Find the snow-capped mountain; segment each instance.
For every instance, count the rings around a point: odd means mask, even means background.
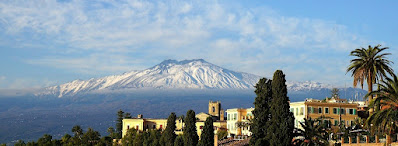
[[[159,64],[151,68],[140,71],[133,71],[118,75],[108,76],[100,78],[95,78],[83,81],[84,80],[75,80],[71,82],[56,86],[46,88],[42,94],[52,94],[61,97],[67,95],[72,95],[85,92],[108,89],[109,90],[113,90],[133,88],[178,88],[201,89],[225,89],[229,88],[238,89],[248,89],[253,87],[260,77],[252,74],[237,72],[222,68],[218,66],[205,61],[202,59],[196,59],[194,60],[185,60],[181,61],[171,60],[166,60]]]
[[[287,81],[287,83],[286,84],[289,91],[296,91],[311,90],[315,90],[328,89],[332,89],[333,87],[332,85],[328,84],[321,83],[312,81],[299,82],[295,81]]]
[[[75,95],[81,93],[86,93],[92,91],[130,89],[149,88],[172,89],[252,89],[261,77],[256,75],[241,72],[237,72],[223,68],[208,62],[202,59],[196,59],[192,60],[185,60],[181,61],[171,60],[165,60],[159,64],[145,70],[128,72],[120,75],[115,75],[98,78],[94,78],[87,80],[76,80],[60,85],[49,87],[40,92],[38,95],[54,95],[61,97],[68,95]],[[318,90],[332,87],[329,85],[311,81],[303,82],[287,81],[287,86],[289,91],[314,90]]]

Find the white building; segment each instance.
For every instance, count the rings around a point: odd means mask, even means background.
[[[249,108],[245,109],[241,108],[235,108],[233,109],[228,109],[226,110],[227,114],[227,123],[228,135],[231,136],[240,135],[244,135],[251,136],[250,128],[249,123],[249,119],[252,119],[253,117],[252,110],[253,112],[254,108]]]

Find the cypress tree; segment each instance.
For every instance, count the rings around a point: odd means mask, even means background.
[[[179,135],[179,136],[176,137],[174,144],[174,146],[184,146],[184,144],[183,137]]]
[[[184,140],[184,145],[187,146],[196,146],[198,142],[199,136],[198,138],[196,127],[196,121],[195,112],[193,110],[189,110],[186,115],[185,122],[185,127],[183,132]]]
[[[122,121],[124,116],[124,112],[121,110],[119,110],[117,114],[116,127],[117,138],[119,139],[122,138]]]
[[[213,121],[212,117],[208,117],[205,122],[205,123],[202,134],[201,135],[201,139],[199,145],[202,146],[214,146],[214,134]]]
[[[176,128],[176,122],[175,124],[176,119],[176,115],[173,111],[173,114],[172,112],[168,118],[167,123],[167,124],[166,128],[163,134],[162,135],[163,140],[164,138],[165,146],[173,146],[174,144],[174,143],[176,136],[175,132],[174,132]]]
[[[281,70],[277,70],[274,74],[273,79],[271,84],[272,86],[272,99],[270,105],[270,110],[271,115],[270,124],[268,130],[269,140],[269,144],[274,146],[278,145],[279,146],[287,146],[291,144],[292,136],[293,138],[294,120],[293,113],[290,112],[289,98],[287,96],[287,90],[285,76]]]
[[[252,145],[265,145],[267,142],[266,138],[267,134],[268,124],[270,117],[269,105],[271,101],[272,97],[272,93],[271,80],[265,78],[261,78],[254,88],[256,88],[255,92],[257,96],[254,103],[255,107],[252,113],[254,117],[252,121],[251,127],[250,129],[252,133],[252,137],[250,141],[251,146]]]

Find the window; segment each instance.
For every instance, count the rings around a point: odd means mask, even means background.
[[[237,118],[237,113],[235,113],[233,119],[234,120],[238,119]]]
[[[338,120],[334,120],[334,126],[338,126]]]
[[[318,109],[318,113],[322,114],[322,108],[320,106]]]
[[[342,120],[341,123],[343,125],[345,125],[345,120]]]
[[[303,115],[304,107],[301,107],[300,110],[300,115]]]
[[[215,112],[215,107],[212,107],[213,112]]]
[[[298,108],[296,108],[296,115],[298,115]]]
[[[353,109],[349,109],[349,114],[352,115],[353,115],[354,111]]]
[[[139,129],[139,125],[136,125],[136,130],[138,130]]]
[[[345,109],[343,108],[341,108],[340,111],[341,114],[345,114]]]
[[[232,120],[230,118],[230,114],[227,114],[227,120]]]
[[[290,112],[294,113],[292,112],[294,112],[294,108],[290,108]]]
[[[325,107],[325,114],[329,114],[329,108],[327,107]]]
[[[156,129],[156,125],[153,125],[152,129]]]
[[[130,128],[129,124],[128,126],[127,124],[127,130],[131,129]]]
[[[338,108],[333,108],[333,114],[338,114],[337,109]]]
[[[309,113],[314,113],[314,108],[313,107],[309,107],[307,108],[308,112]]]

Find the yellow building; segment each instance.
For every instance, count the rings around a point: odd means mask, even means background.
[[[248,109],[240,108],[235,108],[233,109],[227,109],[227,123],[228,135],[234,137],[232,136],[239,135],[244,135],[251,136],[250,127],[248,124],[249,123],[249,119],[252,119],[253,117],[252,110],[253,112],[254,108],[246,108]]]
[[[351,126],[356,118],[358,118],[357,109],[359,105],[357,102],[348,102],[346,99],[332,98],[330,99],[322,100],[308,99],[302,102],[294,102],[290,103],[290,111],[294,114],[295,120],[294,124],[296,128],[302,128],[299,122],[303,122],[305,118],[310,118],[314,119],[318,118],[322,116],[327,117],[332,119],[323,119],[329,122],[331,127],[335,126],[339,126],[341,123],[347,126]]]
[[[198,136],[200,136],[203,130],[204,124],[205,121],[207,117],[212,117],[213,119],[214,132],[217,133],[218,128],[219,129],[226,129],[226,125],[227,125],[226,121],[224,121],[224,112],[221,107],[221,104],[218,100],[217,102],[209,101],[209,114],[205,113],[200,113],[194,116],[197,118],[196,125]],[[166,128],[167,124],[167,119],[159,119],[143,118],[143,115],[139,115],[135,118],[125,119],[123,119],[122,124],[123,124],[122,129],[122,133],[123,137],[125,136],[128,130],[132,128],[136,129],[140,131],[146,131],[152,129],[156,129],[163,130]],[[176,129],[175,133],[177,134],[181,134],[183,133],[183,129],[185,125],[182,119],[177,118],[176,121]]]

